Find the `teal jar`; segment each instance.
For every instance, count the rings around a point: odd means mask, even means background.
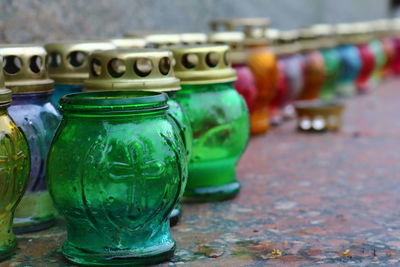
[[[54,224],[57,213],[52,203],[45,180],[45,173],[47,158],[47,154],[56,129],[60,120],[60,115],[54,106],[50,103],[50,99],[53,89],[53,80],[49,79],[45,66],[46,51],[40,46],[22,45],[0,46],[0,53],[3,57],[5,81],[6,87],[12,90],[13,96],[13,100],[8,110],[10,115],[17,125],[23,132],[27,139],[29,147],[31,165],[29,179],[26,191],[15,212],[13,229],[15,233],[21,233],[37,231],[50,227]]]
[[[115,50],[101,51],[93,53],[90,58],[91,69],[89,78],[85,83],[85,91],[140,91],[163,92],[169,96],[168,102],[169,108],[167,114],[178,127],[181,138],[185,146],[187,159],[190,155],[192,146],[192,132],[190,122],[188,116],[185,111],[176,100],[176,94],[181,89],[179,81],[175,76],[172,67],[173,56],[171,52],[167,51],[151,49],[117,49]],[[178,221],[181,214],[181,207],[179,203],[171,215],[171,225],[175,225]]]
[[[184,196],[185,201],[192,202],[201,202],[218,201],[232,198],[240,191],[240,184],[236,178],[236,165],[245,149],[249,138],[249,117],[245,102],[233,87],[236,76],[227,57],[228,47],[224,45],[205,45],[199,46],[176,47],[172,48],[176,62],[175,67],[175,75],[181,79],[182,90],[177,92],[177,100],[188,113],[193,133],[192,150],[189,165],[189,174],[188,181]]]
[[[109,41],[66,41],[62,42],[49,43],[44,46],[48,54],[48,60],[47,65],[50,78],[55,81],[54,89],[55,89],[51,97],[51,101],[54,106],[58,107],[60,98],[67,94],[81,92],[83,88],[83,83],[89,76],[89,66],[88,59],[89,55],[95,51],[107,50],[116,48],[116,45]]]
[[[24,193],[29,176],[30,164],[30,158],[28,145],[25,137],[9,115],[7,109],[10,105],[11,101],[11,91],[7,89],[0,89],[0,194],[1,198],[0,205],[0,261],[12,255],[17,247],[17,242],[14,234],[12,230],[12,223],[15,210]],[[4,82],[1,68],[0,71],[0,86],[4,88]]]
[[[50,150],[47,170],[50,193],[58,210],[65,218],[67,225],[67,238],[62,249],[64,256],[74,263],[90,265],[127,265],[125,266],[152,264],[167,260],[173,255],[175,243],[170,234],[168,217],[183,193],[187,176],[187,162],[186,151],[176,126],[168,116],[167,95],[153,92],[117,92],[98,92],[71,94],[63,97],[60,102],[63,118]]]

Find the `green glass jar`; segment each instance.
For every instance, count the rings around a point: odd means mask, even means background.
[[[51,97],[51,101],[54,106],[58,107],[60,98],[67,94],[81,92],[83,88],[83,83],[89,76],[89,71],[88,56],[95,51],[107,50],[116,48],[116,45],[110,41],[66,41],[62,42],[49,43],[44,46],[48,54],[48,70],[50,78],[54,80],[55,84],[55,89]]]
[[[236,76],[235,72],[228,61],[228,46],[222,45],[205,45],[201,46],[171,47],[176,63],[174,67],[176,76],[181,79],[182,90],[177,92],[177,100],[188,113],[193,133],[192,152],[189,165],[189,177],[184,196],[185,201],[192,202],[202,202],[223,200],[232,198],[240,191],[240,185],[236,178],[236,165],[245,149],[249,138],[249,117],[245,102],[233,87]]]
[[[24,193],[29,175],[30,167],[30,159],[28,145],[25,137],[8,114],[7,109],[10,105],[11,101],[11,91],[7,89],[0,89],[0,194],[1,198],[0,203],[0,261],[12,255],[17,245],[16,239],[12,231],[12,223],[15,210]],[[2,70],[0,73],[0,82],[4,87],[4,82],[2,78]]]
[[[47,158],[47,153],[55,132],[60,120],[60,116],[57,110],[50,102],[53,89],[53,80],[49,79],[45,64],[46,52],[44,48],[40,46],[24,45],[5,45],[0,47],[0,53],[3,57],[5,84],[12,92],[13,101],[8,109],[10,115],[16,124],[23,132],[28,142],[31,162],[30,175],[26,191],[15,212],[13,229],[15,233],[21,233],[37,231],[50,227],[54,224],[57,213],[52,203],[45,180],[45,173]]]
[[[181,90],[179,80],[175,76],[172,67],[173,56],[171,52],[167,51],[151,49],[116,49],[118,50],[101,51],[93,53],[90,58],[91,66],[90,78],[85,83],[85,91],[142,91],[163,92],[169,95],[167,115],[177,124],[181,137],[185,146],[188,158],[190,157],[192,142],[192,132],[190,122],[187,114],[181,106],[176,100],[176,92]],[[181,214],[181,208],[179,204],[171,215],[171,225],[175,225],[178,221]],[[99,66],[108,66],[103,69]]]
[[[187,161],[186,152],[178,130],[167,114],[168,108],[166,95],[154,92],[117,92],[96,92],[72,94],[63,97],[60,102],[63,118],[50,150],[47,170],[49,189],[56,206],[67,222],[67,238],[62,250],[66,258],[75,263],[91,265],[140,265],[156,263],[168,259],[173,255],[175,243],[170,234],[168,218],[173,208],[180,198],[186,183],[187,173]]]

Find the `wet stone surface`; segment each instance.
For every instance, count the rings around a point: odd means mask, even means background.
[[[378,90],[366,96],[361,96],[348,101],[343,128],[340,133],[310,134],[295,132],[295,122],[288,122],[278,128],[274,128],[270,134],[252,138],[248,148],[238,168],[238,175],[243,187],[239,196],[234,200],[221,203],[184,205],[184,215],[180,223],[172,230],[178,246],[175,257],[171,261],[160,266],[313,266],[400,266],[400,152],[400,124],[399,115],[400,81],[388,81]],[[65,236],[63,223],[61,219],[54,228],[41,232],[19,236],[19,249],[14,257],[0,266],[68,266],[61,256],[59,248]]]

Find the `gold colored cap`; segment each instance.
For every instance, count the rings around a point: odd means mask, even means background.
[[[368,24],[371,32],[376,38],[383,38],[389,36],[391,28],[391,20],[387,19],[381,19],[373,21],[365,23]]]
[[[244,32],[226,32],[220,31],[222,32],[212,32],[208,34],[208,43],[215,44],[225,44],[230,46],[229,58],[233,64],[243,64],[247,62],[248,56],[245,49],[243,45],[245,38]]]
[[[146,40],[145,40],[141,38],[113,38],[108,40],[115,45],[117,49],[120,48],[142,48],[146,47],[147,43]]]
[[[7,89],[0,89],[0,105],[9,104],[11,102],[12,98],[12,94],[11,90]]]
[[[163,48],[174,45],[177,45],[181,43],[181,37],[179,34],[173,33],[153,33],[140,32],[136,33],[130,33],[124,34],[124,37],[135,38],[141,38],[145,39],[146,42],[149,47],[159,48]]]
[[[180,89],[179,80],[175,77],[174,72],[172,67],[173,57],[170,51],[155,49],[120,49],[96,52],[92,53],[89,58],[89,79],[85,81],[85,91],[108,91],[112,90],[121,91],[146,91],[163,92],[176,91]]]
[[[12,89],[13,94],[20,94],[39,93],[48,92],[53,90],[53,80],[49,79],[47,70],[45,66],[46,55],[47,55],[46,51],[42,46],[34,45],[0,45],[0,54],[3,58],[3,69],[6,88]]]
[[[181,43],[185,45],[206,44],[204,43],[207,43],[207,34],[203,33],[181,33],[180,35]]]
[[[297,53],[301,51],[301,47],[299,41],[298,43],[299,34],[297,30],[292,30],[288,31],[280,31],[279,36],[275,42],[275,44],[271,46],[272,51],[278,56],[287,55]]]
[[[235,81],[236,79],[236,71],[232,68],[228,58],[229,47],[226,45],[199,45],[197,46],[184,46],[172,47],[169,49],[173,52],[175,60],[175,64],[174,68],[176,77],[180,79],[182,84],[196,84],[219,83]]]
[[[266,35],[266,31],[269,25],[269,19],[265,18],[237,18],[235,19],[220,19],[211,21],[210,24],[212,31],[216,31],[220,30],[227,31],[234,31],[238,30],[243,32],[245,35],[244,45],[253,46],[266,45],[268,40]]]
[[[356,22],[358,23],[353,23],[337,24],[335,28],[338,39],[339,44],[360,44],[367,43],[373,39],[373,33],[371,28],[369,24],[364,22]]]
[[[224,44],[237,46],[243,43],[245,39],[245,36],[243,32],[233,31],[221,31],[217,32],[212,32],[208,34],[208,42],[214,44]]]
[[[317,36],[315,35],[311,29],[312,28],[303,28],[298,30],[299,38],[299,43],[301,48],[300,48],[302,52],[305,52],[319,49],[319,45]]]
[[[115,49],[117,46],[109,41],[70,41],[66,42],[49,43],[44,46],[47,51],[49,56],[48,68],[49,70],[49,76],[54,80],[56,84],[72,84],[81,85],[88,77],[88,56],[95,51],[102,50]]]
[[[320,48],[332,48],[336,46],[337,44],[337,40],[334,28],[332,25],[328,24],[315,24],[310,27],[310,29],[313,35],[317,38],[318,46]]]
[[[262,27],[266,28],[270,25],[270,20],[267,18],[235,18],[229,19],[218,19],[210,21],[210,26],[212,31],[216,31],[222,28],[222,30],[233,31],[238,28],[245,27]]]

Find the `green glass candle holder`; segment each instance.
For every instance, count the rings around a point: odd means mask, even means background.
[[[11,91],[6,89],[0,89],[0,194],[1,198],[0,205],[0,261],[12,255],[17,245],[16,239],[12,231],[12,223],[15,210],[24,193],[28,178],[30,169],[30,159],[28,145],[26,140],[23,134],[15,124],[8,114],[7,109],[10,105],[11,101]],[[0,76],[0,83],[3,83],[1,71]]]
[[[176,47],[172,48],[176,62],[175,67],[175,75],[181,79],[182,90],[177,92],[177,100],[188,113],[193,133],[192,152],[189,165],[189,177],[183,200],[190,202],[197,202],[218,201],[232,198],[240,191],[240,185],[236,178],[236,165],[246,147],[249,136],[249,116],[244,100],[234,89],[233,82],[236,78],[235,72],[231,67],[227,57],[228,47],[224,45],[206,45],[198,46]]]
[[[49,189],[56,206],[67,222],[67,239],[62,248],[64,256],[74,263],[89,265],[127,265],[125,266],[152,264],[167,260],[173,255],[175,243],[170,234],[168,217],[181,196],[187,180],[187,162],[186,151],[176,126],[168,116],[167,95],[153,92],[96,92],[72,94],[63,97],[60,102],[63,118],[50,150],[47,170]],[[76,155],[69,158],[65,155]]]
[[[93,53],[90,59],[91,70],[89,78],[85,83],[85,91],[140,91],[163,92],[169,96],[168,102],[169,108],[166,113],[178,127],[181,137],[186,149],[186,157],[190,157],[192,145],[192,132],[189,118],[185,111],[176,100],[176,92],[181,89],[179,81],[175,76],[172,66],[173,57],[171,51],[150,49],[117,49],[106,51]],[[171,225],[175,225],[178,221],[182,211],[182,207],[178,207],[171,213]]]

